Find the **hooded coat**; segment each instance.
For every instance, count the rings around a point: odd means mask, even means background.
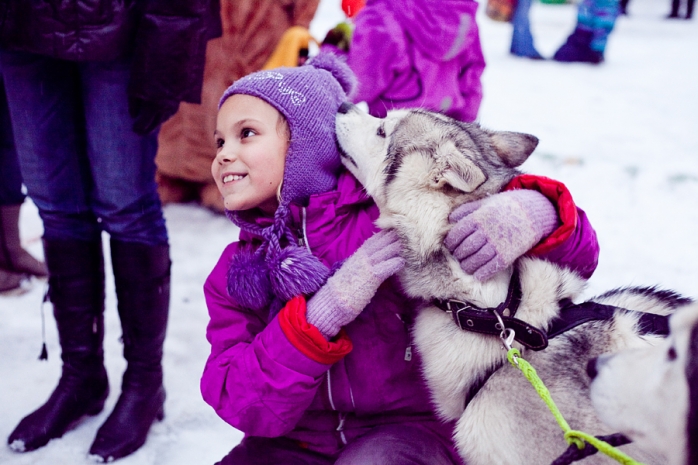
[[[6,50],[32,53],[70,61],[109,61],[133,55],[129,88],[129,98],[144,100],[163,107],[177,106],[180,101],[196,103],[200,101],[206,42],[221,33],[218,0],[192,0],[184,2],[175,2],[168,0],[94,0],[90,1],[26,0],[4,0],[0,5],[0,47]]]
[[[228,271],[232,258],[242,248],[258,244],[260,240],[243,231],[239,241],[227,247],[205,283],[204,290],[210,318],[206,336],[212,348],[200,382],[203,398],[223,420],[250,436],[285,437],[298,441],[299,445],[324,454],[336,455],[343,446],[377,425],[389,423],[417,423],[434,430],[450,444],[453,424],[441,422],[434,413],[421,371],[419,354],[412,347],[410,329],[418,303],[406,297],[395,276],[383,283],[372,300],[359,316],[330,341],[305,320],[305,300],[303,296],[294,297],[272,318],[268,312],[256,313],[237,304],[228,293]],[[295,229],[316,257],[329,267],[336,266],[358,249],[365,240],[377,231],[374,223],[380,212],[352,175],[343,170],[336,190],[311,196],[306,208],[291,206]],[[509,188],[532,188],[540,191],[556,205],[562,225],[537,247],[539,256],[574,270],[588,278],[596,267],[598,255],[596,236],[584,213],[576,207],[564,185],[546,178],[525,175],[514,179]],[[453,448],[454,464],[459,460]]]
[[[355,27],[347,61],[359,81],[358,91],[353,98],[354,102],[366,101],[372,116],[383,117],[390,109],[420,107],[440,112],[462,121],[471,122],[476,119],[482,96],[481,75],[485,66],[475,16],[479,4],[471,0],[412,0],[404,2],[389,0],[368,0],[366,5],[355,18]]]

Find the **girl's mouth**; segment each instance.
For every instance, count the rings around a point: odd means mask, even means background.
[[[240,180],[247,176],[246,175],[246,174],[241,175],[239,174],[228,174],[224,176],[222,180],[224,184],[231,182]]]

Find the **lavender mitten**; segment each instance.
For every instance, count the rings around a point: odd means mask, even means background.
[[[449,217],[450,222],[455,224],[446,236],[444,244],[447,248],[460,263],[462,269],[469,274],[473,274],[479,281],[485,281],[512,264],[516,259],[527,252],[545,237],[555,230],[558,225],[558,217],[554,206],[546,197],[537,191],[521,189],[496,194],[481,200],[465,204],[455,209]]]
[[[357,250],[310,300],[307,305],[307,321],[317,327],[323,335],[329,339],[335,336],[341,328],[355,319],[370,301],[383,281],[404,267],[404,261],[399,255],[401,247],[397,234],[391,230],[384,230],[367,239],[361,247]]]

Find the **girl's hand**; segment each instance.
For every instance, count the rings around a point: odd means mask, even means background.
[[[454,225],[445,238],[444,244],[447,248],[460,263],[462,269],[469,274],[473,274],[479,281],[485,281],[509,266],[557,228],[558,224],[558,217],[554,206],[543,194],[533,190],[521,189],[499,193],[481,200],[461,205],[452,212],[449,219]]]
[[[368,239],[341,267],[309,301],[307,307],[307,321],[315,326],[329,339],[335,336],[341,328],[355,319],[370,301],[381,284],[389,277],[404,268],[404,261],[400,256],[401,245],[397,234],[391,230],[383,230]]]

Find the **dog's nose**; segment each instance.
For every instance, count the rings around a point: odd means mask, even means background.
[[[345,114],[349,112],[354,106],[354,105],[348,102],[345,102],[341,104],[338,110],[338,113],[343,114]]]

